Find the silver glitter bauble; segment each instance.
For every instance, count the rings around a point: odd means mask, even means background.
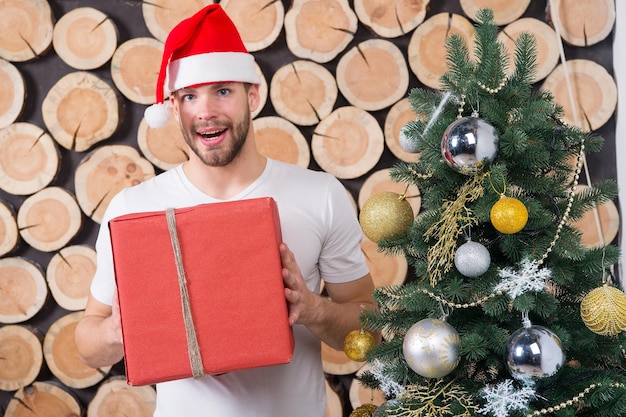
[[[418,147],[418,142],[409,138],[404,128],[403,127],[400,131],[399,138],[399,143],[403,150],[404,150],[409,153],[417,153],[419,152]]]
[[[460,359],[460,338],[458,332],[449,324],[441,320],[428,318],[422,320],[411,326],[404,337],[403,346],[403,354],[410,368],[418,374],[427,378],[440,378],[452,372],[458,364]]]
[[[456,171],[468,175],[474,175],[484,170],[497,156],[499,139],[497,131],[492,125],[477,117],[470,116],[458,119],[447,127],[442,138],[441,149],[442,156],[448,165]]]
[[[532,325],[530,326],[521,328],[512,334],[507,343],[505,350],[505,358],[507,367],[511,374],[516,380],[531,383],[536,380],[548,377],[555,375],[564,364],[565,360],[565,356],[562,344],[560,340],[553,332],[546,328],[541,326]]]
[[[477,277],[485,273],[489,268],[491,260],[489,250],[479,242],[469,241],[459,247],[455,253],[454,264],[458,271],[463,275],[467,277]]]

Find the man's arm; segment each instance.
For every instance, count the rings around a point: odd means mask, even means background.
[[[374,285],[370,273],[354,281],[340,284],[325,283],[325,288],[331,298],[324,297],[312,292],[307,288],[293,254],[283,243],[280,247],[283,267],[283,279],[285,283],[285,293],[289,306],[289,324],[303,324],[314,334],[331,347],[338,350],[343,350],[343,340],[349,332],[362,327],[359,320],[362,309],[375,309],[376,307],[372,299]]]
[[[123,358],[123,350],[121,326],[119,311],[119,304],[117,300],[117,294],[114,294],[113,301],[113,306],[106,305],[98,301],[90,294],[84,315],[77,325],[75,332],[75,342],[81,359],[89,366],[96,368],[113,365],[118,362]]]

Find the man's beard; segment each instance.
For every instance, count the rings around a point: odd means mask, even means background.
[[[196,141],[190,139],[188,131],[183,130],[183,134],[186,141],[192,152],[196,154],[203,163],[208,166],[215,167],[226,166],[236,159],[240,153],[245,143],[250,125],[250,116],[245,116],[236,126],[229,122],[222,126],[227,128],[230,134],[232,139],[228,146],[201,152]]]

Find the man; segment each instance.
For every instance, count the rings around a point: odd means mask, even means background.
[[[96,244],[98,267],[84,316],[76,330],[76,342],[83,360],[91,366],[98,367],[115,364],[124,356],[107,221],[114,217],[131,212],[163,210],[173,205],[177,207],[270,196],[277,201],[284,243],[280,248],[289,323],[293,326],[295,345],[293,360],[289,364],[238,371],[195,379],[185,379],[157,384],[157,400],[155,417],[229,417],[323,417],[325,413],[325,387],[320,355],[320,340],[337,349],[342,349],[345,336],[351,331],[360,327],[359,316],[363,308],[375,308],[371,298],[373,284],[360,249],[361,231],[344,188],[333,176],[268,159],[257,152],[250,114],[259,104],[259,82],[252,57],[246,50],[234,26],[219,5],[210,5],[174,28],[165,45],[163,61],[157,86],[157,105],[146,112],[146,121],[156,126],[168,117],[167,113],[159,120],[158,112],[168,108],[162,103],[168,94],[174,116],[178,121],[190,151],[187,162],[137,186],[122,190],[108,206]],[[330,299],[318,295],[322,278]]]

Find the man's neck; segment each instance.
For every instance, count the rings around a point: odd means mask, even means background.
[[[232,198],[244,190],[260,177],[266,167],[267,159],[259,153],[253,152],[252,154],[242,158],[238,158],[227,166],[215,167],[207,166],[193,155],[183,166],[183,170],[190,181],[199,189],[206,194],[218,200],[227,200]]]

